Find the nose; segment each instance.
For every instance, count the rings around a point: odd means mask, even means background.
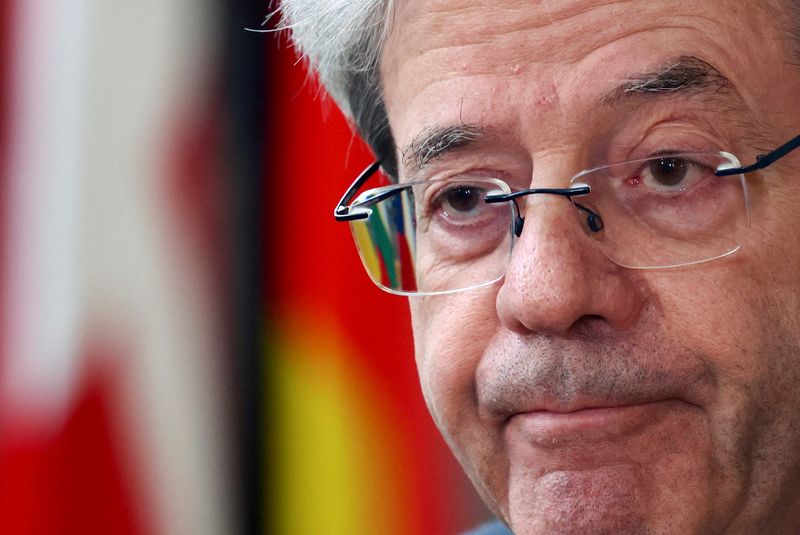
[[[582,324],[602,322],[614,330],[624,330],[636,322],[644,302],[643,292],[634,280],[635,273],[611,262],[592,242],[576,218],[575,209],[566,198],[548,195],[537,195],[528,198],[524,208],[525,222],[523,231],[514,248],[503,282],[497,297],[497,309],[500,320],[506,328],[521,334],[537,333],[541,334],[564,335]]]

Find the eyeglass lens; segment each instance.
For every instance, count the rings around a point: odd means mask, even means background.
[[[632,268],[658,268],[675,267],[715,259],[737,250],[743,231],[750,225],[744,176],[716,177],[715,169],[730,162],[724,154],[691,154],[666,156],[608,166],[579,175],[573,180],[589,185],[591,190],[589,195],[573,198],[580,217],[580,203],[602,217],[602,230],[588,232],[607,256],[621,266]]]
[[[590,186],[590,193],[570,198],[580,225],[610,260],[622,266],[634,268],[674,267],[708,260],[729,254],[738,248],[741,234],[749,223],[746,187],[743,176],[717,177],[714,172],[720,165],[731,165],[731,158],[722,153],[659,156],[654,158],[611,165],[580,173],[572,179],[572,185],[583,184]],[[352,221],[351,226],[362,260],[372,279],[384,289],[400,294],[434,294],[467,289],[493,283],[505,274],[514,241],[513,225],[517,216],[536,217],[535,210],[527,211],[525,196],[514,202],[485,203],[486,195],[510,192],[510,188],[500,180],[461,178],[410,183],[367,191],[352,204],[372,210],[368,219]]]
[[[483,202],[487,194],[497,192],[509,192],[508,187],[498,181],[466,180],[446,180],[417,183],[397,187],[393,195],[387,196],[381,195],[378,202],[356,200],[356,205],[371,208],[371,214],[367,219],[350,222],[354,237],[365,266],[372,279],[384,289],[401,293],[438,293],[474,287],[493,282],[503,276],[511,249],[512,237],[510,226],[513,215],[512,206],[506,203],[492,205]]]

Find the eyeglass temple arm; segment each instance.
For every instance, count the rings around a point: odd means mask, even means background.
[[[334,218],[338,221],[348,221],[361,219],[365,219],[369,216],[369,212],[365,210],[352,209],[349,205],[359,190],[367,181],[380,167],[380,161],[375,161],[362,171],[351,185],[346,191],[334,210]]]
[[[800,147],[800,135],[794,138],[768,153],[764,154],[760,154],[756,156],[756,162],[748,166],[726,169],[716,170],[715,175],[721,177],[742,174],[746,174],[761,169],[765,168],[794,150]]]

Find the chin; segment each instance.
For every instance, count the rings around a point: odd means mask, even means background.
[[[509,496],[509,522],[516,535],[551,534],[614,534],[619,535],[653,533],[643,512],[649,508],[646,496],[648,492],[641,489],[639,484],[630,480],[638,478],[635,468],[614,466],[583,472],[554,472],[541,476],[533,485],[514,485]]]

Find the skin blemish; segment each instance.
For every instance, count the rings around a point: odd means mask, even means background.
[[[555,95],[544,95],[537,100],[537,105],[544,107],[548,107],[552,106],[557,99]]]
[[[541,88],[541,94],[535,97],[534,102],[535,106],[542,108],[549,109],[557,107],[559,99],[558,89],[554,83],[550,83]]]

